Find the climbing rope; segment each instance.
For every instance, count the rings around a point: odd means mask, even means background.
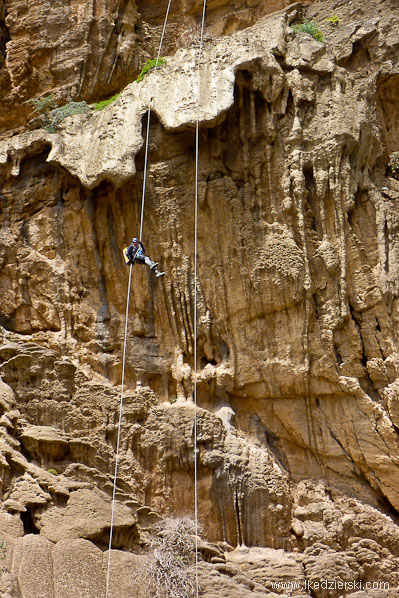
[[[194,267],[194,406],[194,434],[195,488],[195,555],[196,577],[196,598],[199,596],[198,564],[198,460],[197,437],[197,257],[198,235],[198,174],[199,152],[199,115],[197,115],[195,144],[196,148],[195,187],[195,234]],[[128,321],[132,274],[132,264],[130,268],[126,308],[123,353],[120,404],[115,469],[113,488],[110,533],[108,556],[106,598],[109,596],[109,586],[115,506],[116,484],[118,471],[122,413],[123,407],[123,394],[125,373]],[[145,148],[140,228],[140,241],[142,241],[146,187],[151,109],[152,94],[150,88],[149,93],[147,126]],[[204,0],[203,5],[198,65],[198,110],[200,103],[200,71],[203,43],[203,35],[205,23],[206,7],[206,0]],[[157,70],[171,4],[171,0],[169,0],[164,23],[154,71],[154,77]]]
[[[125,321],[123,352],[121,390],[118,429],[115,468],[113,487],[111,518],[110,532],[108,552],[107,578],[106,585],[106,598],[109,596],[109,588],[113,531],[115,507],[115,500],[117,477],[119,461],[119,455],[121,431],[121,425],[123,405],[123,394],[125,373],[126,355],[129,307],[133,264],[131,264],[129,270],[129,277]],[[151,91],[151,87],[149,84],[148,110],[147,127],[145,146],[145,153],[141,209],[140,228],[140,241],[142,241],[145,199],[148,156],[149,137],[152,95]],[[154,81],[156,73],[165,34],[168,17],[172,0],[169,0],[164,22],[161,38],[158,50],[154,73]]]
[[[129,278],[127,299],[125,320],[124,343],[123,351],[122,372],[121,390],[120,403],[119,420],[117,440],[116,458],[114,479],[112,501],[111,521],[110,530],[109,547],[108,558],[107,575],[106,598],[108,598],[111,557],[114,518],[115,502],[116,485],[119,457],[119,453],[121,430],[121,425],[123,402],[123,392],[125,372],[126,355],[127,337],[128,319],[130,296],[132,273],[132,266],[129,267]]]
[[[144,218],[144,213],[145,197],[146,189],[147,167],[148,158],[149,136],[150,125],[151,111],[151,102],[152,98],[151,89],[149,86],[148,110],[147,127],[146,135],[145,152],[144,168],[143,177],[142,200],[141,214],[140,235],[140,241],[142,241],[143,226]],[[154,71],[154,80],[155,78],[157,69],[160,57],[161,49],[163,44],[169,12],[171,4],[171,0],[169,0],[165,18],[160,42],[156,61]]]
[[[203,42],[203,35],[205,23],[206,7],[206,0],[204,0],[203,5],[201,30],[198,63],[198,70],[197,74],[198,80],[198,90],[197,113],[196,126],[195,149],[195,192],[194,241],[194,466],[195,488],[195,559],[196,581],[196,598],[198,598],[199,594],[198,563],[198,460],[197,437],[197,256],[198,234],[198,176],[199,154],[199,118],[200,96],[201,87],[200,84],[200,72]]]

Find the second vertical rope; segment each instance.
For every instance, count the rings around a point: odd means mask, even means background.
[[[195,170],[195,203],[194,226],[194,322],[194,451],[195,503],[195,555],[196,577],[196,598],[198,598],[199,594],[198,563],[198,460],[197,437],[197,257],[198,235],[198,185],[199,163],[199,119],[200,97],[201,87],[200,83],[201,75],[201,62],[206,9],[206,0],[204,0],[203,5],[201,31],[198,64],[198,92],[197,115],[196,123],[195,152],[196,163]]]

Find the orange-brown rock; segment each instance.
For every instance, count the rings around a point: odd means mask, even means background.
[[[199,515],[211,545],[203,547],[200,567],[201,593],[206,598],[259,596],[390,597],[398,596],[399,427],[398,262],[399,183],[387,174],[388,157],[398,149],[397,107],[398,81],[397,61],[399,10],[394,2],[326,1],[304,7],[298,4],[267,16],[272,3],[241,3],[209,2],[208,28],[202,56],[199,109],[196,103],[198,47],[190,45],[190,31],[197,31],[201,2],[174,7],[166,64],[140,82],[130,83],[105,111],[66,118],[57,131],[28,130],[1,142],[0,353],[1,532],[8,548],[0,587],[4,595],[26,598],[38,589],[32,562],[36,550],[46,577],[43,596],[99,596],[104,590],[118,421],[128,271],[120,250],[139,232],[148,98],[153,90],[143,243],[167,274],[158,280],[145,267],[134,265],[127,340],[126,383],[122,419],[111,588],[114,595],[128,596],[143,561],[141,549],[160,517],[194,512],[194,413],[197,423]],[[80,97],[92,98],[104,71],[110,91],[134,79],[111,67],[115,54],[103,8],[91,18],[101,39],[111,40],[100,64],[84,60],[86,76],[63,74],[64,89],[55,77],[51,84],[61,93],[83,80]],[[198,208],[197,365],[194,361],[194,256],[195,118],[200,117]],[[166,3],[147,2],[129,8],[142,32],[159,32]],[[315,18],[325,36],[323,44],[291,26]],[[22,72],[13,92],[20,98],[33,79]],[[74,28],[70,28],[59,52],[74,52]],[[329,590],[319,584],[325,579],[348,584]],[[88,14],[75,22],[87,34]],[[36,57],[38,78],[48,76]],[[60,73],[70,62],[60,54]],[[191,400],[196,380],[198,409]],[[15,31],[23,29],[24,20],[14,20]],[[338,26],[327,19],[337,13]]]

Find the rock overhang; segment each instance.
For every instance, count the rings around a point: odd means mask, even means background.
[[[78,115],[66,119],[60,131],[54,134],[41,129],[22,133],[0,144],[0,164],[6,164],[9,159],[12,163],[12,174],[17,177],[21,159],[27,154],[50,147],[47,161],[61,166],[78,178],[85,188],[92,189],[106,179],[119,188],[136,174],[135,158],[143,145],[142,120],[150,108],[167,131],[178,131],[195,128],[197,119],[202,127],[211,127],[223,121],[226,113],[234,101],[234,88],[237,70],[249,69],[259,78],[259,68],[265,73],[258,83],[267,101],[273,102],[281,91],[283,85],[284,73],[273,53],[282,54],[285,49],[285,32],[287,16],[284,12],[272,18],[263,19],[253,27],[236,33],[229,37],[205,44],[201,58],[200,77],[198,70],[198,48],[181,49],[172,57],[168,57],[167,63],[150,74],[142,81],[129,84],[111,105],[90,117]]]

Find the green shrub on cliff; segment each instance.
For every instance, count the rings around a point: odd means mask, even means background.
[[[90,112],[90,106],[84,101],[79,102],[70,102],[60,107],[54,109],[47,113],[48,123],[44,127],[47,131],[52,132],[56,132],[58,129],[58,125],[66,118],[78,114],[86,114]]]
[[[308,21],[301,24],[293,25],[292,27],[296,33],[306,33],[312,36],[315,40],[319,42],[323,42],[324,40],[323,34],[315,21]]]
[[[7,548],[5,540],[1,540],[0,543],[0,559],[3,560],[7,558],[8,551]]]
[[[25,103],[31,104],[38,115],[38,118],[32,119],[47,131],[54,134],[59,128],[59,124],[67,117],[77,114],[82,114],[90,112],[90,107],[85,101],[77,102],[70,102],[62,106],[58,106],[58,101],[51,95],[40,98],[34,98],[29,100]]]
[[[105,100],[103,100],[97,103],[93,103],[92,106],[94,110],[98,111],[103,109],[115,101],[115,100],[122,94],[118,93]]]
[[[327,20],[331,25],[335,27],[339,25],[339,19],[338,15],[334,14],[333,15],[327,18]]]
[[[26,101],[27,104],[31,104],[36,112],[42,115],[57,107],[57,102],[52,94],[48,96],[44,96],[40,98],[33,98]]]
[[[162,57],[160,57],[157,62],[157,59],[148,59],[145,64],[143,68],[137,78],[137,81],[141,81],[149,71],[155,68],[163,65],[166,64],[166,60]]]

